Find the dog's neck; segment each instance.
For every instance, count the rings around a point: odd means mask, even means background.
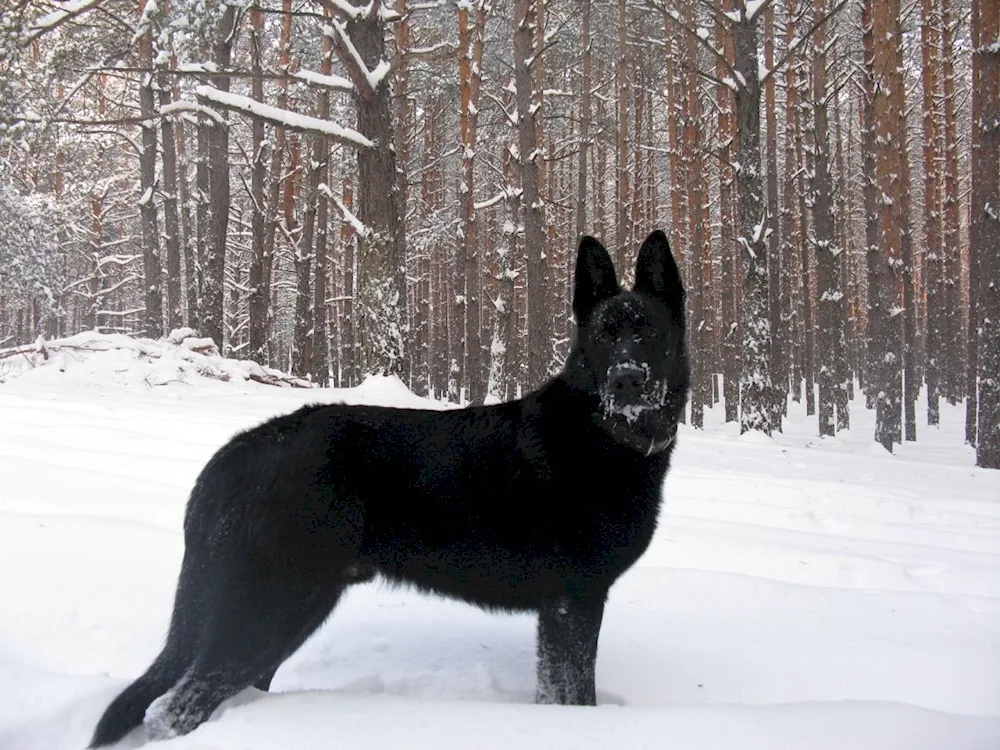
[[[662,440],[649,439],[649,445],[644,452],[646,457],[663,452],[674,443],[677,435],[677,427],[675,426],[670,436]]]

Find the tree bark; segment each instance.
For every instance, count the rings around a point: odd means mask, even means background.
[[[524,223],[525,250],[527,254],[527,292],[528,328],[527,347],[528,361],[527,388],[538,387],[547,376],[551,355],[551,316],[548,303],[547,265],[545,261],[545,217],[539,189],[539,146],[537,141],[538,93],[535,83],[532,68],[540,62],[533,41],[533,28],[538,22],[538,0],[515,0],[514,64],[518,141],[518,157],[520,166],[521,196],[520,212]]]
[[[770,435],[772,429],[770,345],[768,258],[764,230],[769,220],[769,211],[763,196],[760,138],[760,89],[758,59],[758,40],[756,18],[748,19],[744,18],[733,26],[735,68],[742,78],[736,90],[736,110],[739,136],[737,182],[739,201],[739,242],[741,247],[743,278],[743,341],[741,387],[741,434],[754,429]]]
[[[799,134],[799,92],[797,67],[790,63],[785,70],[785,120],[784,163],[781,216],[782,272],[782,289],[781,293],[789,338],[787,351],[791,373],[792,392],[793,400],[799,401],[805,372],[803,350],[801,343],[801,306],[793,293],[799,286],[796,260],[800,257],[802,241],[798,216],[798,192],[796,188],[800,165],[797,146],[801,141]],[[791,45],[796,37],[798,9],[796,0],[789,0],[786,10],[785,50]]]
[[[357,328],[357,318],[355,314],[355,302],[357,293],[356,274],[355,231],[349,221],[342,221],[340,240],[342,255],[344,286],[343,291],[344,298],[341,331],[342,350],[341,355],[341,387],[351,387],[361,384],[361,364]],[[342,186],[342,202],[348,211],[354,211],[354,197],[353,184],[350,177],[345,177]]]
[[[408,168],[411,158],[411,149],[414,127],[411,87],[410,49],[412,34],[408,0],[395,0],[394,7],[397,17],[393,28],[395,64],[395,79],[393,95],[394,141],[396,164],[397,196],[401,220],[405,222],[410,197]],[[406,270],[407,284],[406,299],[410,302],[404,312],[405,328],[408,332],[407,343],[407,369],[405,381],[417,395],[427,396],[430,381],[427,376],[426,348],[422,346],[421,338],[423,333],[419,328],[418,311],[422,284],[420,270],[422,250],[408,247],[404,261]]]
[[[875,91],[875,46],[873,20],[873,0],[865,0],[862,6],[862,31],[863,59],[861,76],[863,97],[861,110],[862,172],[865,224],[865,262],[867,283],[866,306],[865,355],[864,360],[866,405],[870,410],[875,408],[882,377],[877,352],[880,337],[879,330],[881,320],[877,317],[880,290],[877,281],[879,272],[879,196],[876,178],[876,129],[874,103]]]
[[[139,96],[140,113],[143,119],[140,160],[140,190],[139,207],[142,236],[144,279],[144,300],[145,306],[144,321],[145,335],[155,339],[163,335],[163,325],[162,272],[156,204],[155,200],[157,145],[153,83],[154,79],[152,52],[152,32],[147,18],[145,30],[139,38],[139,56],[142,69]],[[146,6],[146,0],[140,0],[139,15],[143,16]]]
[[[461,162],[462,166],[459,190],[459,231],[458,256],[454,265],[455,292],[453,306],[455,325],[452,332],[455,341],[453,351],[457,367],[456,380],[467,387],[469,402],[482,403],[486,393],[486,384],[483,370],[482,337],[480,322],[479,282],[480,270],[479,242],[475,204],[475,162],[477,143],[479,95],[481,82],[486,14],[485,0],[476,0],[474,18],[468,6],[460,4],[458,9],[459,43],[458,51],[459,61]]]
[[[224,291],[227,235],[230,206],[229,162],[229,136],[228,125],[213,121],[208,142],[209,199],[211,210],[210,240],[206,248],[202,289],[202,334],[215,340],[221,351],[226,351],[224,328]],[[228,70],[231,62],[232,48],[235,42],[237,12],[233,6],[227,6],[221,17],[213,44],[214,62],[220,71]],[[229,92],[230,80],[228,74],[213,75],[213,86],[223,92]],[[219,113],[221,119],[226,120],[228,115],[224,111]]]
[[[813,34],[812,81],[813,142],[812,146],[811,195],[817,274],[818,311],[818,372],[819,398],[818,419],[820,436],[831,436],[835,435],[836,391],[847,386],[837,378],[843,371],[844,344],[842,323],[843,296],[840,267],[842,248],[838,246],[836,238],[827,100],[829,94],[827,82],[826,30],[824,24]],[[826,12],[826,0],[814,0],[813,7],[814,17],[818,19]]]
[[[923,148],[924,170],[924,242],[926,305],[925,377],[927,390],[927,425],[938,425],[940,418],[939,403],[941,380],[941,360],[943,337],[942,325],[946,312],[943,308],[943,255],[941,213],[942,209],[939,165],[943,163],[941,151],[941,127],[938,102],[941,96],[940,75],[940,27],[937,10],[937,0],[922,0],[922,15],[921,20]]]
[[[740,342],[741,316],[736,301],[736,287],[739,282],[739,246],[736,240],[735,194],[733,166],[734,145],[737,139],[733,115],[733,92],[726,86],[716,86],[719,110],[718,121],[720,148],[719,201],[721,251],[722,313],[723,388],[725,407],[725,422],[731,422],[739,420],[740,394],[739,386],[740,372]],[[732,65],[734,55],[732,35],[728,31],[722,17],[716,19],[716,47],[723,51],[726,60]],[[728,75],[722,60],[716,60],[716,75],[721,79]],[[722,0],[722,11],[727,12],[733,9],[733,0]]]
[[[384,22],[376,4],[366,4],[361,0],[352,0],[352,5],[360,10],[354,18],[346,22],[346,34],[367,71],[360,70],[356,60],[341,36],[334,36],[335,49],[355,85],[359,133],[375,144],[375,148],[359,148],[357,152],[359,181],[357,197],[358,217],[366,229],[358,238],[357,255],[357,319],[364,374],[405,376],[405,320],[406,298],[405,260],[405,230],[400,210],[394,141],[389,73],[385,72],[373,86],[370,80],[385,60]]]
[[[989,0],[973,0],[972,29],[973,48],[973,129],[979,135],[973,138],[971,251],[974,260],[979,353],[977,465],[985,468],[1000,469],[1000,282],[1000,180],[997,173],[1000,160],[1000,7]]]
[[[704,356],[705,330],[705,295],[707,291],[702,272],[706,224],[703,218],[704,205],[707,198],[703,189],[702,171],[696,167],[701,157],[702,144],[700,99],[698,94],[700,83],[696,67],[690,64],[687,69],[685,118],[683,123],[684,139],[684,159],[689,179],[686,188],[689,193],[687,224],[689,272],[686,279],[688,313],[690,322],[688,328],[688,346],[697,354],[691,361],[690,425],[701,430],[704,424],[704,406],[706,402],[706,393],[709,377]],[[699,43],[695,35],[687,35],[686,60],[697,60]],[[687,5],[685,21],[689,28],[694,28],[697,22],[696,9],[693,3]]]
[[[767,135],[766,139],[767,199],[769,213],[767,245],[769,277],[769,321],[771,333],[771,374],[774,391],[772,401],[771,419],[773,428],[780,431],[786,407],[788,386],[788,374],[785,358],[787,333],[782,318],[781,282],[782,266],[780,235],[777,160],[777,115],[775,78],[772,74],[765,84],[765,106]],[[774,3],[767,5],[764,11],[764,62],[768,71],[774,67]]]
[[[183,307],[181,289],[181,235],[178,210],[178,183],[175,127],[172,117],[161,117],[161,137],[163,189],[164,241],[166,252],[166,314],[168,331],[183,325]],[[171,86],[167,69],[167,64],[163,62],[157,83],[159,103],[162,108],[171,102]],[[165,54],[166,50],[161,50],[161,54]]]
[[[942,169],[944,176],[942,200],[943,244],[945,259],[947,324],[945,341],[947,369],[944,375],[947,399],[953,404],[965,396],[965,369],[964,322],[960,311],[962,306],[962,269],[960,239],[960,207],[958,173],[958,148],[956,102],[954,31],[954,19],[951,7],[952,0],[941,0],[941,27],[942,53],[941,64],[944,124],[943,162]],[[966,442],[972,442],[968,433]]]
[[[314,382],[323,387],[330,384],[329,330],[327,296],[327,280],[328,274],[327,253],[329,222],[328,210],[329,206],[327,194],[330,170],[329,161],[330,151],[329,142],[325,136],[315,136],[313,155],[316,187],[315,243],[314,247],[315,269],[313,311],[312,360],[312,377]],[[317,115],[322,120],[329,120],[331,107],[329,89],[321,88],[318,94]],[[332,71],[332,40],[324,34],[323,55],[320,71],[322,75],[330,75]]]
[[[592,115],[591,93],[592,81],[591,39],[590,34],[591,12],[591,0],[582,0],[581,7],[582,18],[581,45],[583,52],[583,75],[581,85],[580,124],[580,145],[577,170],[577,197],[575,213],[575,237],[571,237],[569,245],[571,251],[575,250],[576,244],[586,231],[587,223],[587,165],[588,153],[591,146],[590,135],[590,126]]]
[[[265,125],[262,119],[256,118],[252,121],[251,204],[251,223],[252,231],[249,276],[248,324],[249,358],[263,364],[268,364],[267,332],[269,311],[270,291],[265,285],[265,265],[270,267],[270,257],[267,253],[267,200],[265,190],[267,150],[265,143]],[[250,42],[251,68],[256,75],[252,81],[252,97],[257,101],[264,102],[262,72],[264,14],[258,4],[251,9],[251,31]],[[278,177],[271,176],[276,182]]]
[[[617,0],[618,24],[617,75],[616,83],[617,91],[617,143],[616,176],[616,242],[614,252],[617,267],[620,274],[626,273],[626,255],[630,235],[628,142],[629,134],[629,100],[627,18],[626,0]]]
[[[873,359],[876,376],[872,384],[877,391],[875,440],[891,453],[895,442],[901,442],[902,346],[899,314],[904,311],[900,275],[903,264],[903,181],[904,169],[900,154],[905,145],[902,140],[905,111],[900,109],[902,86],[902,32],[900,22],[900,0],[878,0],[873,7],[872,33],[874,41],[874,123],[876,148],[875,181],[878,196],[878,258],[870,281],[876,290],[871,321],[875,327],[875,335],[871,337],[872,349],[868,355]]]

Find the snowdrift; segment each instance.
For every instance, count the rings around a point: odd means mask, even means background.
[[[24,376],[59,380],[55,373],[70,373],[71,380],[85,380],[95,384],[144,385],[152,387],[176,383],[190,384],[204,378],[228,382],[252,381],[268,385],[305,388],[313,387],[310,382],[264,366],[252,361],[222,358],[213,339],[199,337],[192,328],[174,329],[165,339],[135,338],[120,334],[104,334],[87,331],[70,337],[46,341],[41,338],[33,345],[0,350],[0,378]]]
[[[705,431],[682,428],[657,533],[648,552],[611,591],[599,648],[597,709],[534,705],[534,619],[492,614],[460,604],[374,584],[352,588],[333,616],[276,674],[273,694],[245,690],[194,733],[156,747],[206,750],[435,749],[668,748],[683,750],[997,750],[1000,740],[1000,473],[977,469],[962,436],[962,410],[942,404],[942,425],[892,455],[871,448],[871,416],[855,402],[852,431],[827,440],[815,437],[815,420],[793,403],[782,435],[739,438],[737,427],[722,424],[721,408],[707,411]],[[255,364],[225,360],[188,332],[160,342],[87,334],[0,353],[0,749],[5,750],[81,750],[113,695],[144,670],[163,642],[183,547],[182,526],[186,495],[207,458],[237,431],[310,402],[377,403],[407,407],[448,408],[413,395],[395,378],[376,378],[350,390],[265,386]],[[146,741],[139,729],[121,747],[138,748]]]

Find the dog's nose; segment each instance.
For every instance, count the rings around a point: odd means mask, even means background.
[[[610,384],[612,392],[616,398],[626,400],[633,398],[639,395],[647,377],[643,369],[634,365],[617,365],[610,374]]]

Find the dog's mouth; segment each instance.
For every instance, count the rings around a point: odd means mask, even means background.
[[[670,390],[665,383],[647,380],[640,387],[624,394],[612,386],[602,389],[600,396],[600,408],[594,419],[616,441],[648,456],[664,451],[675,441],[677,430],[677,410],[674,406]]]

